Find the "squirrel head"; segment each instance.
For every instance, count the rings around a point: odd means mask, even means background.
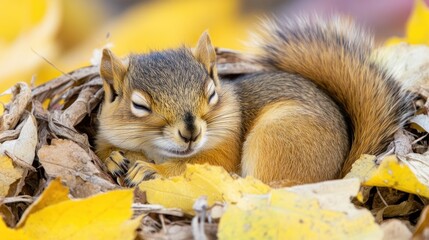
[[[227,125],[229,121],[235,121],[232,116],[239,117],[239,111],[231,104],[232,96],[221,88],[216,69],[216,55],[208,34],[204,32],[193,50],[184,47],[176,49],[129,56],[125,59],[119,59],[110,50],[104,49],[100,66],[100,74],[103,80],[103,87],[105,91],[105,97],[100,116],[99,136],[105,139],[115,146],[133,151],[143,151],[150,155],[156,154],[167,158],[176,157],[188,157],[207,147],[211,147],[234,127],[238,124]]]

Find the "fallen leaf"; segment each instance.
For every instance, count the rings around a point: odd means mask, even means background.
[[[394,136],[394,150],[396,155],[404,156],[405,155],[412,152],[412,143],[414,140],[414,138],[406,131],[402,129],[398,131],[397,131]]]
[[[49,176],[54,177],[60,177],[70,189],[74,197],[86,197],[101,192],[117,188],[119,188],[107,179],[103,178],[101,173],[92,162],[88,153],[75,143],[69,140],[57,139],[53,139],[50,145],[43,146],[37,153],[40,162]]]
[[[0,205],[0,215],[4,222],[7,226],[13,226],[15,225],[17,221],[17,217],[13,214],[10,207],[3,203],[3,204]]]
[[[27,240],[33,239],[29,236],[27,236],[22,232],[18,231],[14,229],[12,229],[6,226],[5,222],[2,220],[0,220],[0,234],[3,240]]]
[[[12,94],[12,99],[8,106],[8,107],[0,117],[0,131],[11,130],[9,129],[14,129],[16,125],[19,121],[27,106],[30,102],[31,98],[31,90],[27,84],[23,83],[18,83],[9,89],[4,93],[0,94],[0,97],[4,95]]]
[[[139,184],[139,187],[142,191],[146,191],[147,201],[153,204],[160,204],[168,208],[181,208],[185,213],[194,214],[192,207],[195,201],[201,196],[207,196],[207,201],[209,206],[213,205],[216,201],[223,202],[237,202],[244,194],[264,194],[270,191],[269,187],[258,180],[250,177],[235,179],[221,167],[206,164],[204,165],[187,165],[186,171],[180,176],[173,177],[168,179],[162,178],[153,180],[145,181]]]
[[[304,185],[297,188],[273,189],[270,193],[263,195],[246,195],[235,205],[229,205],[219,224],[218,239],[233,239],[239,236],[243,239],[348,239],[352,238],[359,239],[380,239],[383,234],[369,211],[365,209],[356,209],[350,201],[350,197],[356,195],[360,185],[358,179],[349,179],[326,182],[322,184]],[[327,194],[323,196],[323,189],[329,189]],[[340,190],[335,192],[336,187]]]
[[[405,89],[414,91],[418,91],[423,85],[427,85],[429,82],[429,47],[424,45],[412,45],[405,43],[383,47],[378,49],[372,56],[376,62],[386,68],[396,79],[400,81]]]
[[[420,132],[429,132],[429,116],[427,115],[419,114],[421,115],[414,116],[414,117],[410,119],[411,127],[419,131]]]
[[[420,182],[427,186],[429,186],[429,156],[415,153],[410,153],[404,156],[398,156],[402,163],[408,166],[418,179]]]
[[[47,187],[37,199],[26,209],[17,225],[18,228],[23,226],[28,216],[37,212],[44,208],[64,201],[69,200],[68,193],[69,195],[69,190],[67,187],[63,186],[59,178],[58,178],[51,181]]]
[[[20,168],[13,165],[12,160],[12,159],[7,156],[1,155],[0,156],[0,197],[5,197],[8,193],[10,185],[12,184],[22,177],[23,171],[24,170]]]
[[[286,188],[286,190],[300,195],[301,197],[316,198],[319,203],[321,208],[336,211],[342,209],[346,209],[350,210],[350,196],[355,196],[360,188],[360,180],[351,178],[353,179],[328,181],[312,184],[308,184],[295,186],[290,188]]]
[[[40,200],[35,203],[36,206],[29,211],[26,220],[20,224],[20,226],[14,229],[7,228],[1,220],[0,225],[0,236],[5,236],[11,239],[94,239],[134,239],[136,235],[136,230],[140,222],[140,218],[131,219],[132,215],[131,207],[133,198],[133,189],[117,190],[101,194],[85,199],[74,200],[64,199],[65,190],[58,181],[54,181],[52,186],[47,188],[47,193],[42,195]],[[59,189],[59,194],[50,195]]]
[[[403,201],[399,204],[386,206],[381,209],[380,208],[376,214],[376,221],[380,223],[381,222],[387,218],[399,217],[408,216],[414,213],[418,212],[423,208],[421,204],[413,200],[408,200],[410,201]]]
[[[386,41],[386,45],[391,45],[396,44],[402,42],[406,42],[412,44],[424,44],[429,45],[429,8],[423,0],[414,0],[415,3],[413,11],[407,23],[406,30],[406,38],[399,38],[395,37],[391,38]]]
[[[38,139],[37,128],[37,124],[35,119],[33,115],[29,114],[21,131],[19,135],[18,139],[14,140],[6,141],[0,145],[0,154],[4,154],[6,151],[25,163],[26,165],[31,166],[33,162],[35,155],[35,151]]]
[[[381,164],[378,167],[375,162],[375,156],[368,155],[364,155],[354,163],[351,172],[345,178],[350,178],[357,177],[361,180],[363,185],[370,186],[389,187],[429,198],[429,187],[423,183],[409,167],[404,161],[399,161],[394,155],[388,156],[382,160]]]

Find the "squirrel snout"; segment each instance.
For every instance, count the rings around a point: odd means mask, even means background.
[[[178,130],[178,133],[180,137],[185,143],[194,142],[196,141],[201,134],[201,129],[200,129],[197,131],[194,129],[191,131],[184,129],[180,130]]]
[[[195,116],[188,112],[184,116],[181,122],[178,126],[177,130],[177,134],[179,138],[179,140],[187,144],[191,142],[196,142],[202,137],[204,129],[204,125],[203,121]]]

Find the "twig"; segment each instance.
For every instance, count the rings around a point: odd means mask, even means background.
[[[389,206],[388,204],[384,199],[379,191],[378,187],[377,189],[376,187],[377,193],[383,203],[386,207]]]

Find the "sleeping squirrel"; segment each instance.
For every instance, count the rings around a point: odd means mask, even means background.
[[[353,163],[362,154],[379,154],[413,112],[411,97],[386,69],[372,61],[371,55],[374,51],[372,36],[349,20],[341,17],[319,18],[300,17],[293,19],[276,19],[266,21],[255,35],[255,53],[247,55],[256,64],[263,66],[265,71],[243,75],[232,81],[222,81],[216,73],[216,53],[206,32],[202,34],[195,48],[182,48],[141,54],[132,54],[123,59],[118,58],[109,49],[104,49],[100,69],[105,94],[99,118],[99,126],[96,143],[96,151],[112,174],[125,177],[125,183],[131,187],[142,181],[162,176],[167,177],[182,174],[187,164],[204,163],[221,166],[228,171],[256,177],[266,183],[282,182],[286,185],[309,183],[342,177],[349,172]]]

